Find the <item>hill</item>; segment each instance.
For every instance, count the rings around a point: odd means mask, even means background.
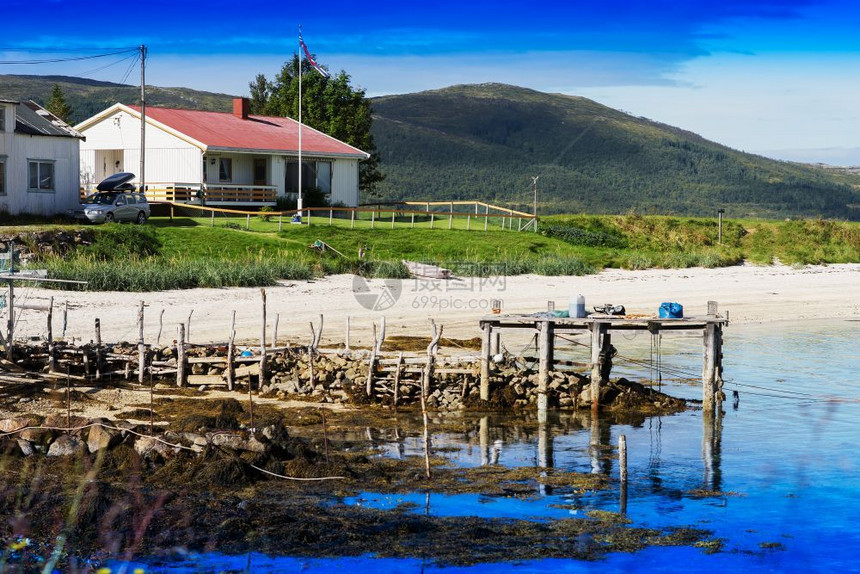
[[[43,106],[50,98],[52,86],[56,83],[61,87],[72,110],[72,122],[77,123],[118,102],[129,104],[139,103],[140,87],[136,86],[98,81],[85,78],[62,76],[0,75],[0,96],[23,101],[32,100]],[[147,105],[216,111],[231,111],[233,96],[183,88],[163,88],[147,85]]]
[[[859,178],[849,173],[780,161],[743,153],[709,141],[694,133],[621,112],[582,97],[551,94],[500,84],[463,85],[413,94],[373,98],[374,136],[387,178],[380,188],[386,199],[478,198],[531,209],[533,176],[538,176],[539,212],[648,213],[711,215],[720,207],[731,217],[811,217],[860,218],[860,211],[848,206],[860,203]]]
[[[743,153],[707,140],[691,132],[618,111],[582,97],[551,94],[500,84],[458,86],[413,94],[373,98],[373,134],[387,178],[379,187],[385,199],[483,199],[532,211],[532,176],[538,176],[539,213],[581,212],[598,213],[652,213],[711,216],[722,206],[729,217],[826,217],[860,220],[860,194],[860,174],[853,171],[779,161]],[[54,83],[59,84],[72,108],[72,122],[81,121],[117,102],[138,103],[140,87],[66,76],[0,75],[0,96],[46,104]],[[230,112],[232,96],[182,88],[147,87],[148,105]]]

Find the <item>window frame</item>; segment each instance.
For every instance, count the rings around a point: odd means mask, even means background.
[[[56,193],[56,179],[55,160],[43,159],[27,159],[28,171],[28,192],[33,193]],[[42,174],[42,170],[43,166],[50,166],[50,187],[47,186],[43,187],[42,182],[44,178]],[[32,187],[32,169],[35,164],[36,168],[36,187]]]
[[[7,195],[6,177],[7,167],[7,155],[0,155],[0,196],[4,196]]]
[[[233,179],[233,164],[232,162],[233,158],[225,157],[221,157],[219,160],[219,183],[232,183]],[[221,175],[226,174],[226,178]],[[225,165],[227,169],[225,171]]]
[[[334,162],[331,160],[302,160],[303,172],[302,184],[304,187],[304,191],[314,188],[320,189],[325,195],[330,195],[332,191]],[[298,173],[299,165],[297,160],[290,159],[286,161],[285,171],[286,187],[286,193],[298,194]],[[330,165],[329,174],[328,190],[321,189],[319,178],[319,163],[325,163]]]

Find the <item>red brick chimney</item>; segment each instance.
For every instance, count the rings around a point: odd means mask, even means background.
[[[237,117],[244,120],[248,119],[249,109],[250,102],[248,98],[241,97],[243,98],[233,98],[233,114]]]

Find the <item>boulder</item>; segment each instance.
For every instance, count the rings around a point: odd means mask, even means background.
[[[28,427],[35,427],[39,426],[39,420],[32,416],[19,416],[17,417],[0,420],[0,432],[5,433],[10,433]]]
[[[266,449],[266,445],[258,440],[252,435],[246,438],[237,434],[231,433],[215,433],[210,436],[210,441],[212,445],[233,450],[239,450],[260,453],[264,453]]]
[[[168,445],[154,437],[142,436],[136,439],[134,443],[134,449],[144,459],[152,460],[160,458],[167,459],[176,453],[177,449]]]
[[[21,451],[24,456],[30,456],[35,453],[35,449],[33,444],[29,441],[20,438],[16,440]]]
[[[121,432],[112,428],[107,428],[98,424],[90,427],[87,437],[87,448],[91,454],[103,449],[111,448],[121,443],[123,437]],[[108,424],[107,421],[98,420],[93,422]]]
[[[76,455],[84,451],[84,442],[77,436],[66,434],[62,434],[53,441],[48,449],[47,456],[57,457],[64,456]]]

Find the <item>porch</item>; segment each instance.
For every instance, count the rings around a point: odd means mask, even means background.
[[[203,192],[202,200],[206,205],[221,206],[276,206],[277,186],[272,185],[184,183],[174,182],[147,182],[145,194],[150,202],[168,202],[201,204],[201,198],[198,192]]]
[[[149,202],[154,203],[163,202],[201,204],[201,198],[198,194],[202,189],[203,193],[202,203],[213,206],[244,206],[253,207],[276,206],[277,186],[268,185],[228,184],[212,184],[165,182],[147,182],[145,194]],[[88,195],[96,191],[94,184],[80,187],[80,196],[82,200]]]

